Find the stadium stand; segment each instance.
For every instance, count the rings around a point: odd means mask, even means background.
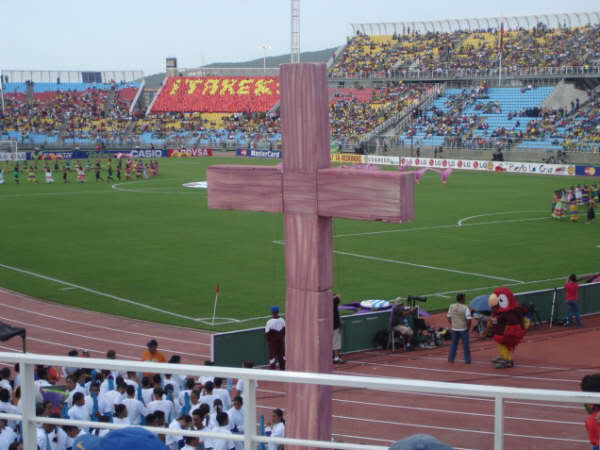
[[[498,67],[499,44],[500,36],[499,29],[491,29],[486,30],[418,33],[417,32],[390,36],[367,36],[360,34],[352,38],[344,52],[331,70],[331,77],[344,77],[377,75],[382,76],[397,76],[411,72],[452,70],[467,71],[494,69]],[[569,28],[551,28],[541,23],[532,29],[509,30],[504,33],[502,54],[504,67],[509,70],[520,71],[524,70],[533,72],[538,68],[581,67],[583,71],[599,62],[600,56],[599,24]]]
[[[152,107],[151,113],[170,112],[199,112],[222,113],[247,112],[267,112],[279,101],[279,77],[168,77]]]

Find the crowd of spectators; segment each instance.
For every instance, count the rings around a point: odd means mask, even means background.
[[[390,36],[367,36],[359,34],[352,38],[330,72],[331,77],[354,76],[362,77],[373,75],[381,76],[414,75],[423,72],[436,72],[451,71],[467,74],[475,74],[479,71],[496,70],[499,65],[499,45],[500,33],[496,28],[486,30],[420,33],[416,32]],[[502,63],[505,70],[514,71],[527,71],[543,68],[578,67],[585,71],[593,66],[597,66],[600,59],[600,23],[592,26],[550,28],[540,23],[531,29],[504,31],[502,57]]]
[[[407,108],[418,103],[433,87],[420,84],[399,84],[394,86],[380,89],[373,89],[369,101],[361,101],[355,96],[349,96],[333,97],[329,109],[330,124],[332,140],[348,144],[359,139]]]
[[[424,111],[417,109],[413,112],[412,119],[399,131],[406,137],[422,136],[426,137],[439,136],[444,136],[444,146],[460,146],[471,137],[472,131],[480,122],[480,116],[476,114],[463,114],[464,110],[475,103],[478,99],[487,98],[487,86],[483,85],[473,89],[465,89],[461,93],[448,96],[443,109],[434,105]]]
[[[243,443],[228,439],[228,435],[244,432],[243,396],[243,383],[216,377],[186,377],[177,375],[111,371],[64,367],[37,366],[35,370],[35,385],[36,416],[131,425],[143,425],[174,430],[201,430],[223,434],[223,439],[209,438],[202,440],[176,435],[154,434],[171,450],[183,448],[190,449],[211,448],[215,450],[243,450]],[[108,429],[67,426],[61,427],[50,424],[39,424],[37,430],[37,442],[39,450],[65,450],[76,447],[77,439],[88,434],[101,437],[109,433]],[[19,368],[16,364],[13,375],[7,366],[0,371],[0,412],[18,414],[22,412]],[[0,419],[0,450],[17,450],[22,448],[19,421]],[[164,362],[178,365],[181,361],[180,355],[173,355],[168,360],[158,348],[157,340],[151,339],[141,357],[143,361]],[[283,413],[276,408],[267,424],[272,431],[272,436],[284,436]],[[89,353],[72,350],[67,355],[75,357],[89,357]],[[117,359],[116,351],[110,349],[105,356],[109,359]],[[250,369],[254,364],[248,360],[243,366]],[[213,365],[213,361],[205,361],[205,365]]]
[[[527,117],[535,117],[527,123],[527,130],[523,137],[526,141],[549,140],[555,145],[561,145],[564,150],[587,150],[600,151],[600,93],[589,97],[581,107],[578,99],[569,108],[549,109],[543,108],[533,113],[529,110]]]

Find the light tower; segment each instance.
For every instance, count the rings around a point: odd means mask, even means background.
[[[300,63],[300,0],[291,0],[291,63]]]

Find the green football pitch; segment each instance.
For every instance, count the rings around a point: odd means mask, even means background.
[[[108,313],[211,330],[228,330],[261,326],[271,304],[285,305],[282,215],[207,209],[206,190],[183,188],[182,183],[205,180],[205,168],[211,164],[273,164],[277,162],[214,157],[193,159],[161,160],[160,174],[153,179],[118,183],[94,182],[92,173],[87,184],[76,184],[73,173],[69,184],[63,184],[59,173],[53,185],[44,184],[41,172],[38,176],[39,184],[30,184],[24,175],[16,186],[6,170],[6,183],[0,186],[0,285],[39,298]],[[490,292],[496,286],[507,285],[517,292],[560,286],[569,273],[587,273],[600,270],[599,223],[585,224],[584,210],[578,224],[550,219],[552,190],[591,179],[461,172],[455,171],[443,187],[437,174],[428,172],[416,187],[416,221],[402,225],[334,219],[334,290],[342,293],[344,302],[373,298],[386,299],[409,295],[427,295],[426,310],[445,309],[458,291],[466,291],[469,297]],[[221,286],[214,327],[211,323],[216,284]]]

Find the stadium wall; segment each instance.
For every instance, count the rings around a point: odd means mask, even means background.
[[[256,365],[268,365],[268,351],[265,336],[264,327],[225,333],[212,334],[212,358],[217,365],[231,367],[240,367],[245,360],[253,360]],[[347,353],[372,349],[376,347],[374,340],[375,336],[379,331],[388,329],[390,310],[377,312],[345,316],[341,316],[342,326],[342,352]],[[562,288],[548,289],[515,294],[520,306],[533,305],[542,323],[549,324],[561,321],[568,314],[565,299],[565,290]],[[581,314],[585,316],[600,313],[600,305],[596,300],[600,295],[600,283],[592,283],[579,286],[578,299]]]

